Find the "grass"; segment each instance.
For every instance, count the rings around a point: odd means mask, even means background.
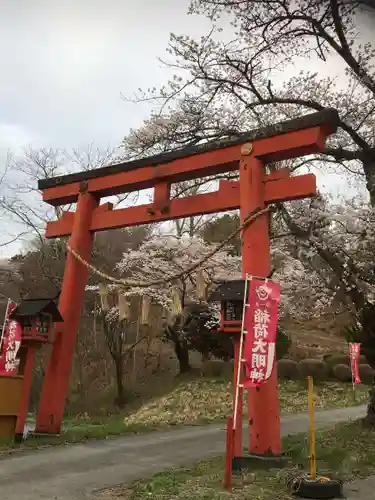
[[[197,378],[180,384],[170,393],[161,397],[157,398],[142,406],[139,410],[128,416],[125,420],[126,424],[151,425],[165,425],[198,424],[222,421],[230,414],[232,402],[232,383],[224,379],[215,379]],[[317,409],[341,408],[366,403],[368,395],[368,387],[362,384],[356,387],[356,398],[354,402],[351,384],[345,384],[333,381],[327,381],[315,386],[315,390],[317,394]],[[280,381],[279,388],[279,400],[281,413],[299,413],[307,410],[307,390],[305,381]]]
[[[306,436],[298,435],[284,439],[283,446],[290,459],[290,465],[282,471],[258,471],[235,477],[232,492],[223,491],[222,483],[224,472],[224,459],[219,457],[209,461],[202,462],[192,468],[178,469],[155,475],[150,479],[138,481],[129,487],[114,488],[106,492],[106,498],[111,498],[131,500],[144,500],[152,498],[154,500],[228,500],[242,500],[249,497],[253,500],[289,499],[293,498],[287,486],[287,479],[300,476],[307,471],[307,458],[308,454]],[[340,479],[347,481],[359,478],[364,478],[375,473],[375,431],[364,427],[357,422],[351,422],[330,427],[318,432],[317,445],[317,465],[318,473],[328,476],[333,479]]]
[[[10,443],[5,441],[0,442],[0,459],[18,452],[22,452],[54,446],[60,446],[69,444],[80,443],[90,440],[99,439],[108,439],[127,434],[131,434],[156,430],[156,428],[151,426],[133,425],[126,425],[122,416],[115,416],[93,423],[90,420],[77,422],[77,425],[68,428],[57,435],[36,436],[25,440],[19,444]]]
[[[84,442],[88,440],[99,439],[107,439],[118,436],[143,432],[147,432],[169,428],[173,426],[192,425],[200,425],[222,421],[231,413],[232,397],[232,384],[226,379],[209,379],[201,377],[184,379],[167,395],[156,398],[125,418],[121,414],[103,417],[90,417],[86,416],[66,419],[64,423],[66,430],[57,436],[46,436],[39,438],[28,439],[16,447],[5,443],[0,444],[0,456],[5,456],[16,451],[23,451],[38,448]],[[331,381],[318,384],[315,388],[317,395],[317,408],[324,409],[346,407],[366,402],[368,389],[365,385],[358,386],[356,400],[354,403],[351,385]],[[306,383],[301,381],[281,381],[279,387],[280,410],[283,414],[303,412],[307,410],[307,400]]]

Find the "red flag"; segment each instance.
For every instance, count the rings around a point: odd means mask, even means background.
[[[360,384],[361,382],[359,375],[358,362],[359,362],[360,350],[360,343],[349,343],[349,347],[351,366],[352,375],[354,384]]]
[[[280,286],[271,280],[264,281],[255,279],[251,279],[250,283],[248,299],[248,306],[245,311],[245,319],[244,326],[246,331],[243,356],[245,368],[245,379],[243,383],[246,388],[257,387],[270,378],[274,368],[276,353],[276,335],[278,316],[278,307],[280,300]]]
[[[16,308],[16,304],[11,302],[8,306],[6,318],[3,333],[0,357],[0,376],[16,374],[19,362],[16,358],[21,343],[22,331],[21,325],[15,320],[9,318],[10,314]]]

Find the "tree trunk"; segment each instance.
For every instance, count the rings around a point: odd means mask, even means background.
[[[375,148],[373,148],[369,157],[369,158],[364,161],[363,165],[363,169],[365,174],[366,180],[366,186],[370,196],[370,203],[372,207],[375,207]],[[372,427],[375,427],[375,377],[374,377],[371,388],[369,391],[369,400],[367,408],[367,414],[365,420],[366,424]],[[367,361],[374,370],[375,368],[375,358],[374,353],[372,349],[366,349],[371,352],[364,352],[366,357]],[[362,345],[362,350],[364,346]]]
[[[369,193],[370,197],[370,202],[372,207],[375,207],[375,148],[371,148],[373,149],[367,153],[366,157],[363,162],[363,170],[365,174],[366,183],[366,187]]]
[[[189,358],[189,352],[187,344],[185,340],[180,341],[178,340],[174,342],[175,353],[179,363],[179,373],[181,374],[188,373],[191,369]]]
[[[116,386],[116,390],[117,394],[115,400],[115,404],[118,408],[122,408],[125,406],[126,402],[126,398],[124,393],[123,378],[123,361],[122,356],[115,359],[114,360],[115,364]]]
[[[372,381],[372,385],[369,391],[369,396],[367,410],[367,414],[364,420],[365,424],[375,428],[375,375]],[[361,346],[361,352],[365,357],[367,362],[375,372],[375,350],[373,346],[373,339],[362,339]]]
[[[369,391],[369,400],[367,408],[367,414],[365,420],[366,424],[372,427],[375,427],[375,381],[374,379],[371,387]]]

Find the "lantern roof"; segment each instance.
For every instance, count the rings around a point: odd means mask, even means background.
[[[237,301],[242,301],[244,297],[245,285],[245,280],[241,279],[239,280],[235,280],[223,281],[217,282],[217,285],[208,298],[208,301],[213,302],[218,302],[228,300]]]
[[[51,315],[53,322],[63,322],[63,319],[59,311],[54,299],[46,298],[36,298],[32,299],[25,299],[21,300],[10,316],[12,318],[20,318],[28,316],[37,316],[42,313],[46,314]]]

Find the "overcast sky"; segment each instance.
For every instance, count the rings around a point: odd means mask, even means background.
[[[165,54],[170,32],[200,36],[206,33],[210,23],[204,17],[186,16],[189,0],[105,0],[64,0],[14,0],[2,3],[0,9],[0,60],[1,64],[0,93],[0,152],[3,156],[8,147],[14,151],[26,145],[66,148],[79,148],[91,143],[101,146],[118,145],[131,127],[136,127],[149,114],[149,105],[125,103],[120,94],[131,95],[140,87],[144,88],[162,85],[170,74],[156,58]],[[17,248],[13,246],[7,251],[0,249],[0,256],[14,252]]]
[[[59,147],[72,147],[94,142],[101,145],[118,144],[131,126],[136,126],[147,114],[147,106],[128,104],[121,99],[121,94],[130,95],[140,87],[157,86],[165,81],[167,72],[158,61],[156,57],[164,55],[170,31],[198,34],[204,33],[208,22],[201,18],[185,16],[188,4],[187,0],[139,0],[135,1],[105,0],[54,1],[48,0],[14,0],[2,4],[0,11],[1,74],[0,85],[0,139],[3,146],[14,146],[30,142]]]
[[[171,31],[193,35],[199,35],[208,31],[209,22],[204,19],[185,15],[188,7],[188,0],[164,0],[160,1],[144,0],[105,0],[64,0],[14,0],[2,3],[0,9],[0,65],[1,69],[0,88],[0,172],[4,167],[4,160],[7,150],[17,151],[29,144],[36,146],[66,148],[83,148],[92,143],[99,146],[117,146],[130,129],[139,125],[148,115],[151,107],[147,104],[134,104],[123,101],[121,95],[131,96],[139,89],[162,85],[169,76],[169,71],[156,59],[164,55]],[[12,254],[20,248],[19,244],[0,249],[0,257]],[[0,235],[0,244],[5,238],[3,231]]]

